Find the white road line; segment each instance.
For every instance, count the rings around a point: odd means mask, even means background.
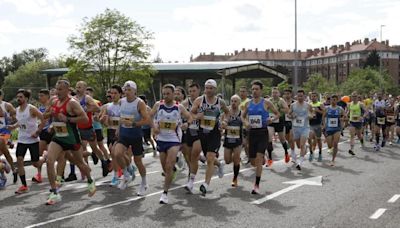
[[[160,194],[164,191],[162,190],[160,191],[151,193],[145,196],[134,197],[126,200],[117,202],[103,206],[99,207],[97,207],[87,210],[81,211],[81,212],[62,217],[54,219],[39,223],[27,226],[24,228],[30,228],[37,227],[56,222],[86,214],[100,210],[112,207],[131,202],[136,201],[140,199],[149,197]],[[185,187],[187,185],[182,185],[170,189],[169,191],[171,191]],[[253,168],[246,168],[239,171],[241,173],[250,170],[255,169]],[[205,182],[202,180],[200,181],[195,182],[195,184],[201,183]],[[233,175],[233,171],[232,173],[225,174],[225,176],[228,176]],[[215,179],[219,177],[215,176],[210,179]]]
[[[388,200],[388,203],[394,203],[400,198],[400,194],[395,194],[392,198]]]
[[[382,214],[383,216],[384,212],[388,209],[382,208],[379,209],[373,214],[368,218],[373,219],[378,219]]]

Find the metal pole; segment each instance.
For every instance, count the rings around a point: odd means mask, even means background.
[[[382,89],[382,85],[381,81],[383,77],[382,74],[382,60],[383,56],[382,49],[380,51],[380,64],[379,68],[380,72],[380,82],[379,80],[380,86],[381,91]],[[380,41],[382,45],[382,33],[383,27],[386,25],[381,25],[380,28]]]
[[[294,83],[293,92],[296,93],[297,93],[298,87],[298,68],[297,57],[298,59],[297,52],[297,0],[295,0],[295,45],[294,56],[295,54],[294,61],[294,76],[293,85]]]

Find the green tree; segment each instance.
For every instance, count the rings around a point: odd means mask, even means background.
[[[319,93],[328,93],[337,92],[337,87],[334,82],[331,82],[324,77],[319,73],[314,73],[316,74],[311,74],[305,83],[303,83],[303,87],[304,89],[307,93],[313,91]]]
[[[350,73],[348,78],[340,87],[343,94],[350,94],[355,91],[362,94],[369,94],[372,92],[383,91],[395,94],[399,92],[397,87],[390,76],[385,71],[382,76],[381,76],[378,70],[371,68],[364,69],[359,69],[355,70]]]
[[[371,67],[372,68],[378,68],[380,65],[380,57],[376,49],[369,53],[369,54],[366,60],[364,67],[365,68]]]
[[[91,83],[91,86],[99,88],[104,93],[112,84],[122,84],[126,79],[134,80],[138,85],[139,89],[149,88],[151,84],[151,77],[154,73],[151,67],[144,63],[150,55],[150,50],[151,46],[148,42],[153,38],[151,33],[135,21],[115,10],[106,9],[105,12],[101,13],[90,19],[84,18],[83,23],[79,29],[79,35],[73,35],[68,38],[68,42],[76,57],[76,61],[71,66],[73,70],[66,75],[70,78],[77,78],[77,75]]]

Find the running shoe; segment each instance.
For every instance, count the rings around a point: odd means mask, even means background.
[[[136,173],[135,175],[136,171],[136,167],[133,165],[131,165],[127,167],[128,172],[129,172],[132,177],[132,180],[133,182],[136,177]]]
[[[290,159],[290,157],[288,153],[286,153],[285,156],[285,163],[289,163]]]
[[[237,187],[238,185],[238,183],[237,178],[235,179],[233,179],[231,185],[233,187]]]
[[[118,178],[115,176],[113,176],[111,180],[110,185],[111,187],[118,186],[119,182]]]
[[[91,153],[91,156],[93,161],[95,165],[97,165],[99,160],[96,154],[95,153]]]
[[[61,202],[61,196],[58,192],[58,194],[56,194],[52,192],[51,192],[46,202],[46,205],[53,205],[59,202]]]
[[[77,178],[76,174],[72,173],[71,172],[65,180],[65,182],[69,182],[77,180]]]
[[[351,149],[347,152],[350,154],[354,156],[355,156],[355,154]]]
[[[191,179],[190,178],[188,182],[185,187],[185,188],[188,192],[192,194],[193,192],[194,181]]]
[[[22,185],[22,186],[19,187],[15,192],[15,194],[23,194],[28,192],[29,190],[27,186]]]
[[[145,195],[146,190],[147,192],[148,186],[149,185],[142,183],[141,184],[139,190],[137,193],[138,196],[142,196]]]
[[[37,174],[33,177],[32,176],[32,181],[36,183],[42,183],[42,177],[39,173]]]
[[[125,190],[130,182],[131,182],[132,178],[131,176],[126,177],[125,175],[120,182],[118,186],[119,189],[121,190]]]
[[[208,184],[205,183],[201,184],[200,188],[200,192],[201,192],[203,197],[205,197],[207,192],[207,185]]]
[[[382,149],[384,146],[385,148],[386,141],[387,140],[383,140],[381,144]]]
[[[167,194],[163,193],[162,193],[159,203],[162,204],[168,204],[168,199]]]
[[[322,162],[322,154],[319,154],[318,158],[318,162]]]
[[[300,164],[297,164],[296,167],[297,170],[301,171],[301,167]]]
[[[268,159],[267,163],[267,167],[272,167],[273,161],[272,159]]]
[[[88,187],[87,185],[88,191],[89,191],[88,196],[91,197],[95,194],[96,190],[96,187],[95,182],[93,179],[91,183],[88,183]]]
[[[251,194],[255,195],[259,195],[260,194],[259,191],[259,186],[255,184],[251,193]]]

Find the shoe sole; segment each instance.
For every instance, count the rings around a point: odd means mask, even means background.
[[[193,192],[189,187],[185,186],[184,188],[188,193],[193,194]]]

